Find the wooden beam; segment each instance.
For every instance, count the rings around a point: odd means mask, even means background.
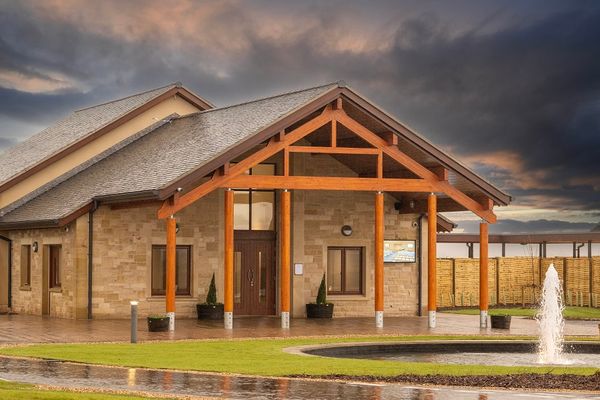
[[[334,109],[338,110],[342,110],[343,108],[343,102],[341,97],[339,97],[335,100],[334,105]]]
[[[174,330],[175,306],[176,284],[176,220],[172,216],[166,219],[166,297],[166,312],[170,319],[169,329],[170,331]]]
[[[442,166],[437,166],[435,167],[430,167],[430,169],[433,173],[437,175],[438,179],[442,181],[447,181],[448,179],[448,169]]]
[[[234,293],[234,192],[231,190],[225,190],[224,219],[224,304],[224,313],[225,311],[224,323],[225,329],[233,329]]]
[[[283,175],[285,176],[289,176],[290,166],[290,156],[289,147],[287,147],[284,149],[283,168]]]
[[[336,177],[306,176],[288,176],[242,175],[226,181],[223,185],[228,187],[237,188],[268,189],[287,189],[310,190],[373,191],[408,192],[423,192],[431,191],[433,187],[431,183],[421,179],[394,179],[372,178]]]
[[[383,178],[383,154],[381,150],[379,149],[378,149],[377,168],[377,178]]]
[[[437,294],[436,268],[437,258],[436,252],[437,246],[436,240],[437,236],[436,230],[437,226],[437,212],[436,195],[432,193],[428,196],[428,303],[429,327],[432,328],[436,326]]]
[[[271,141],[267,146],[259,150],[241,161],[230,167],[228,175],[215,177],[209,181],[191,190],[182,196],[173,204],[165,202],[158,212],[158,218],[165,218],[177,212],[193,203],[219,187],[223,187],[229,180],[239,175],[282,150],[286,147],[298,141],[317,129],[331,121],[332,116],[332,112],[325,109],[323,113],[285,135],[284,139],[278,142]]]
[[[288,150],[292,153],[303,153],[326,154],[351,154],[364,155],[376,155],[381,151],[376,148],[363,148],[341,147],[308,146],[290,146]]]
[[[570,243],[580,241],[591,241],[595,243],[600,243],[600,232],[583,232],[581,233],[561,233],[555,234],[551,233],[531,234],[499,234],[489,235],[489,243],[525,244],[536,244],[540,243],[544,244],[565,243]],[[443,243],[478,243],[480,238],[478,234],[459,234],[445,235],[443,234],[438,236],[438,242]]]
[[[280,288],[281,292],[280,296],[281,300],[281,318],[282,328],[285,329],[289,328],[290,298],[291,282],[290,271],[290,265],[291,261],[290,254],[291,245],[290,230],[290,212],[291,208],[290,203],[290,191],[284,190],[281,194],[281,240],[281,261]]]
[[[337,140],[338,142],[337,135],[337,123],[334,119],[332,122],[331,131],[331,141],[330,146],[334,148],[337,147]]]
[[[375,230],[374,234],[375,242],[374,256],[375,274],[375,302],[376,324],[377,327],[383,327],[384,295],[384,196],[382,192],[378,192],[375,196]]]
[[[489,266],[488,255],[488,223],[480,223],[480,255],[479,259],[480,267],[480,297],[479,301],[480,309],[480,317],[481,327],[487,327],[487,313],[489,306],[489,293],[488,270]]]
[[[385,132],[379,135],[386,141],[387,145],[391,145],[396,146],[398,145],[398,135],[397,135],[393,132]]]
[[[444,193],[466,208],[490,223],[496,223],[496,217],[492,210],[485,210],[483,206],[451,185],[446,181],[440,181],[438,175],[425,167],[404,153],[395,146],[389,146],[386,141],[350,117],[343,111],[336,110],[333,118],[374,146],[382,149],[384,153],[408,169],[419,177],[435,183],[435,191]]]

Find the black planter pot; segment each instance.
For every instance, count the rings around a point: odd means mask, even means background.
[[[224,304],[197,304],[197,314],[199,320],[222,320],[224,317]]]
[[[332,318],[333,314],[334,304],[330,303],[322,304],[318,304],[310,303],[306,304],[306,308],[307,318]]]
[[[510,329],[511,320],[511,316],[501,315],[492,315],[491,317],[490,315],[491,323],[491,327],[494,329]]]
[[[168,317],[148,317],[147,321],[148,323],[148,330],[151,332],[164,332],[168,331],[170,318]]]

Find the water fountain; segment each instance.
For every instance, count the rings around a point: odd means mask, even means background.
[[[563,313],[564,307],[562,300],[562,289],[558,274],[552,263],[546,273],[543,286],[541,302],[536,317],[538,323],[539,329],[538,362],[544,364],[561,364],[566,362],[563,356],[563,343],[564,339],[563,335],[564,325]]]
[[[569,352],[573,354],[573,359],[568,359],[563,352],[565,345],[563,333],[564,329],[562,289],[558,274],[552,263],[546,273],[543,286],[541,303],[536,316],[539,329],[539,338],[537,342],[529,340],[490,340],[482,341],[474,340],[428,341],[372,343],[356,343],[310,346],[288,349],[292,353],[331,357],[369,359],[405,362],[428,362],[444,364],[474,364],[516,366],[557,365],[574,365],[600,368],[600,343],[587,341],[568,342]]]

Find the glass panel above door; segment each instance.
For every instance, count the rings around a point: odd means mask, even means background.
[[[234,193],[234,230],[250,230],[250,206],[249,202],[250,196],[250,191],[243,191],[236,190]]]
[[[251,222],[251,230],[274,230],[274,213],[275,193],[271,191],[253,191],[251,201],[252,201]]]

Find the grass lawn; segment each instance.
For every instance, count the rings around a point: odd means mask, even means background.
[[[600,319],[600,309],[587,307],[566,307],[562,315],[567,319],[582,320]],[[494,308],[489,310],[489,315],[504,315],[519,316],[534,317],[537,311],[535,308]],[[479,310],[474,308],[467,309],[447,310],[442,312],[449,313],[471,315],[479,315]]]
[[[146,400],[150,397],[143,397],[119,395],[105,394],[88,392],[80,393],[65,391],[48,390],[39,388],[33,385],[9,382],[4,381],[0,381],[0,399],[23,400]]]
[[[126,343],[118,344],[46,344],[0,348],[0,354],[18,356],[28,356],[117,366],[159,368],[269,376],[283,376],[296,374],[317,375],[339,374],[365,376],[369,375],[386,376],[405,374],[487,375],[518,373],[569,373],[586,375],[596,372],[596,368],[566,367],[518,367],[451,365],[370,360],[325,358],[290,354],[283,351],[286,347],[343,342],[430,340],[503,339],[524,339],[524,337],[513,337],[507,338],[472,336],[410,336],[388,337],[285,339],[227,340],[161,342],[143,343],[134,345]]]

